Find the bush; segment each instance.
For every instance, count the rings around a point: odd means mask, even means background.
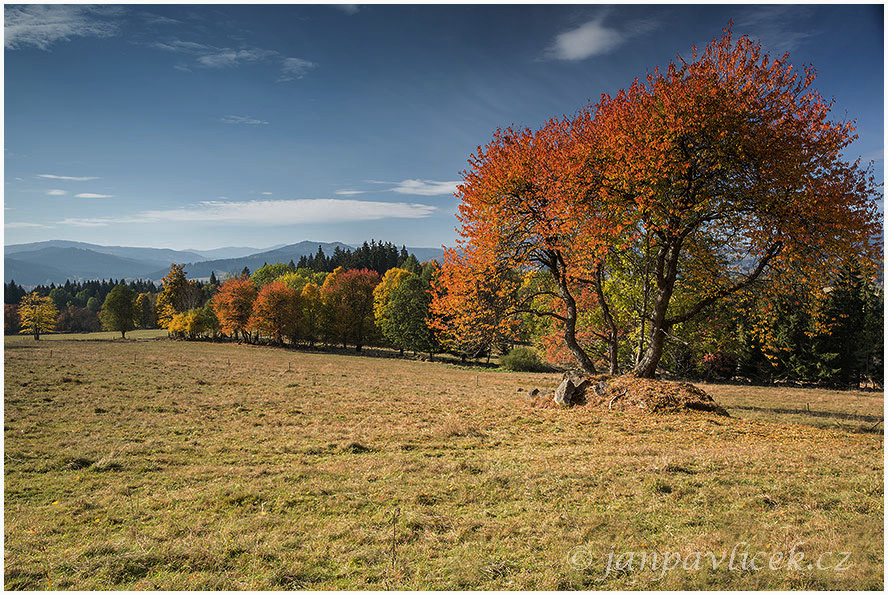
[[[524,347],[516,347],[500,359],[500,366],[506,370],[517,371],[536,371],[542,368],[541,362],[536,352],[530,348]]]

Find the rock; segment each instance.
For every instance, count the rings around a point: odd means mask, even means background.
[[[559,405],[564,406],[570,406],[572,397],[576,387],[569,378],[564,378],[557,388],[554,395],[554,402]]]
[[[585,390],[590,384],[588,380],[574,372],[566,372],[561,383],[556,390],[554,396],[554,402],[559,405],[564,406],[570,406],[575,404],[579,404],[585,401]]]
[[[526,398],[529,399],[533,399],[538,395],[540,394],[540,390],[537,388],[533,388],[535,389],[528,390],[526,394]]]

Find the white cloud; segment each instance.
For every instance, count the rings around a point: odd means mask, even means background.
[[[405,194],[428,196],[445,195],[451,195],[455,193],[459,181],[446,181],[442,182],[436,181],[416,179],[409,179],[398,183],[391,190],[398,193]]]
[[[68,218],[58,223],[66,225],[85,226],[100,226],[124,223],[156,223],[185,222],[248,225],[287,225],[357,221],[367,221],[392,218],[415,219],[427,217],[438,211],[437,207],[421,204],[398,202],[394,203],[336,199],[297,199],[293,200],[260,200],[237,202],[205,201],[193,206],[176,209],[144,211],[133,216],[89,218]]]
[[[622,30],[612,27],[605,26],[604,22],[607,12],[603,12],[593,20],[588,21],[573,29],[564,32],[557,35],[550,46],[544,51],[544,58],[571,61],[583,60],[592,56],[608,54],[612,52],[631,38],[648,32],[658,27],[659,23],[653,20],[644,20],[636,21],[626,24]]]
[[[85,176],[80,177],[76,176],[68,176],[49,174],[38,174],[37,178],[38,177],[48,179],[60,180],[71,181],[88,181],[101,179],[97,177]]]
[[[585,23],[576,28],[557,35],[552,45],[547,49],[546,56],[550,58],[573,61],[587,58],[591,56],[609,53],[625,42],[625,36],[617,30],[608,28],[603,25],[603,16]]]
[[[32,5],[4,6],[5,23],[4,28],[5,48],[11,50],[20,49],[27,46],[34,46],[43,50],[49,50],[51,45],[57,42],[69,40],[73,37],[106,37],[116,35],[118,27],[115,22],[101,18],[115,12],[106,10],[101,7],[94,7],[78,5],[50,5],[30,4]]]
[[[348,196],[363,194],[366,191],[360,190],[345,189],[341,190],[337,190],[334,194]]]
[[[303,78],[306,73],[318,66],[316,63],[300,58],[289,57],[291,58],[284,58],[282,62],[282,73],[278,80],[280,82],[290,81]]]
[[[76,195],[75,194],[75,198],[88,198],[95,199],[112,198],[114,195],[99,194],[93,193],[81,193]]]
[[[59,189],[50,189],[52,190],[48,190],[46,194],[52,196],[62,196],[67,194],[67,191]]]
[[[226,115],[221,118],[222,122],[227,124],[242,125],[266,125],[270,123],[267,121],[261,120],[247,116],[231,115]]]
[[[266,192],[268,191],[260,193],[263,195],[268,196],[270,196],[274,194],[271,192]]]

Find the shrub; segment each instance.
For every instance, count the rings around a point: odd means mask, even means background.
[[[532,349],[525,347],[516,347],[500,359],[500,366],[505,369],[513,371],[536,371],[541,369],[542,365],[537,353]]]

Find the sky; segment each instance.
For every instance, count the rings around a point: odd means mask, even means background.
[[[732,21],[734,36],[750,35],[774,56],[788,52],[794,65],[812,64],[817,71],[816,90],[834,101],[834,120],[856,119],[859,137],[847,156],[873,162],[878,181],[883,181],[884,111],[884,18],[882,5],[598,5],[201,5],[71,5],[7,4],[4,8],[4,245],[61,238],[99,244],[191,249],[243,246],[261,248],[306,240],[357,244],[370,239],[415,247],[455,245],[457,201],[453,194],[472,153],[490,140],[497,127],[539,127],[550,118],[568,115],[632,84],[632,80],[706,45]]]

